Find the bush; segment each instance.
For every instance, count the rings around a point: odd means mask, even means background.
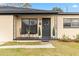
[[[76,42],[79,42],[79,34],[77,34],[76,37],[77,38],[72,41]]]
[[[61,40],[60,38],[61,41],[66,42],[71,42],[72,41],[68,36],[64,35],[63,36]]]
[[[77,34],[76,37],[76,39],[79,39],[79,34]]]
[[[68,36],[64,35],[63,34],[63,39],[67,40],[70,39]]]
[[[77,34],[76,37],[76,39],[70,39],[68,36],[64,35],[63,35],[62,39],[59,39],[59,41],[68,42],[79,42],[79,34]],[[73,37],[75,38],[74,35]]]

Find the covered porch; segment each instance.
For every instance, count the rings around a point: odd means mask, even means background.
[[[56,37],[56,27],[55,22],[56,24],[55,20],[56,22],[56,17],[53,15],[44,15],[40,14],[42,15],[20,15],[14,16],[14,39],[17,40],[40,40],[45,41],[43,40],[48,41],[50,39],[52,39]]]

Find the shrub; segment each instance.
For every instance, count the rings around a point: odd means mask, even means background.
[[[65,42],[70,42],[71,40],[68,36],[64,35],[63,36],[61,40]]]
[[[76,37],[76,39],[79,39],[79,34],[77,34]]]
[[[74,39],[74,42],[79,42],[79,34],[77,34],[76,37],[76,39]]]
[[[70,39],[68,36],[64,35],[63,34],[63,39],[67,40]]]

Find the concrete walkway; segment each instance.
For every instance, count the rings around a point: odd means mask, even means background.
[[[5,42],[0,42],[0,45],[7,43]]]
[[[15,42],[40,42],[40,40],[15,40]]]
[[[17,45],[5,46],[0,46],[0,48],[56,48],[50,43],[46,43],[48,44],[40,45]]]

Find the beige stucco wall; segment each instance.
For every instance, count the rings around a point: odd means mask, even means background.
[[[37,34],[30,34],[30,37],[39,37],[41,38],[42,36],[42,18],[51,18],[51,37],[53,37],[53,33],[52,35],[53,31],[54,21],[54,16],[52,15],[21,15],[17,17],[15,16],[16,21],[14,22],[16,22],[15,29],[15,34],[16,32],[15,36],[18,37],[28,37],[29,35],[28,34],[24,35],[20,34],[21,28],[21,22],[22,18],[37,18],[38,22],[38,28],[37,26],[38,31]],[[39,28],[40,26],[40,30],[41,34],[40,32],[41,35],[39,36]],[[41,25],[39,25],[39,22],[41,22]]]
[[[31,34],[30,37],[39,37],[41,38],[42,36],[42,18],[51,18],[51,37],[55,38],[53,37],[58,38],[62,38],[63,36],[64,35],[65,35],[72,39],[76,38],[76,35],[79,34],[79,28],[63,28],[63,18],[79,18],[79,15],[21,15],[16,17],[15,15],[14,18],[15,25],[14,28],[15,28],[14,35],[15,39],[17,37],[28,37],[29,35],[28,34],[24,35],[22,35],[20,34],[21,28],[21,22],[22,18],[37,18],[38,22],[38,30],[37,34]],[[53,26],[55,29],[55,36],[53,36]],[[39,28],[40,26],[41,35],[39,36]],[[41,22],[41,25],[39,25],[39,22]]]
[[[63,28],[63,18],[79,18],[79,15],[58,15],[57,18],[57,38],[62,38],[63,36],[64,35],[65,35],[72,39],[76,38],[76,35],[79,34],[79,28]]]
[[[36,34],[31,35],[33,34],[29,35],[32,37],[43,37],[42,36],[42,24],[40,26],[39,24],[40,21],[42,23],[42,18],[51,18],[51,37],[55,37],[53,35],[53,27],[55,27],[56,33],[56,37],[58,38],[62,38],[64,34],[65,35],[68,36],[68,37],[73,39],[74,38],[75,38],[78,33],[79,35],[79,28],[63,28],[63,18],[79,18],[79,15],[55,15],[57,16],[53,15],[22,15],[18,16],[8,15],[0,15],[0,42],[3,41],[12,41],[13,39],[13,38],[20,37],[28,37],[28,34],[24,35],[22,35],[20,34],[21,28],[21,18],[37,18],[38,20],[38,30],[39,30],[39,26],[41,30],[40,31],[41,31],[41,35],[39,36],[39,32]],[[14,21],[14,29],[13,27],[13,19]],[[14,30],[14,37],[13,36],[13,28]]]
[[[13,15],[0,15],[0,42],[3,41],[12,41],[13,39]]]

